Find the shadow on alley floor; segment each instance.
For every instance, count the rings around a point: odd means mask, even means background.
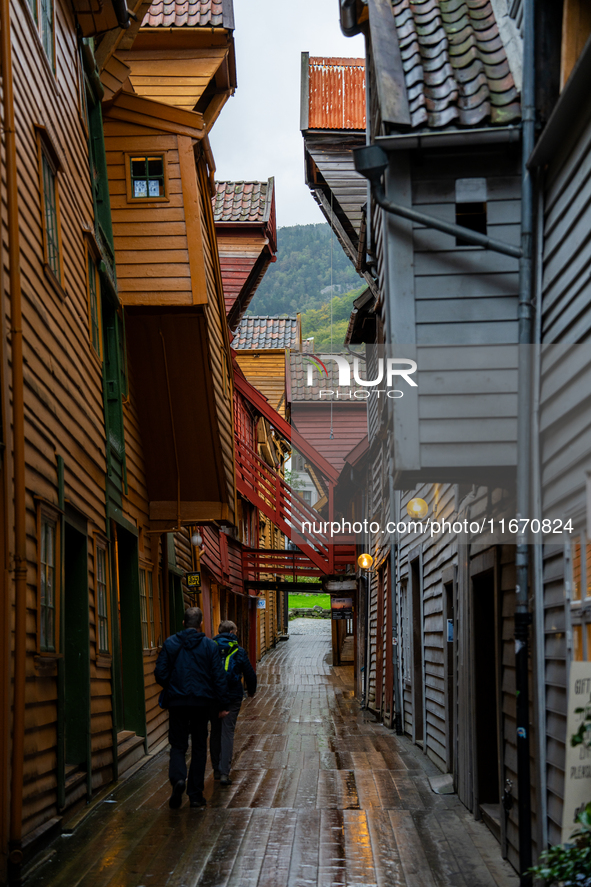
[[[455,796],[432,793],[427,776],[440,772],[406,739],[397,737],[360,710],[352,695],[352,667],[333,668],[330,663],[330,624],[292,628],[292,636],[258,664],[259,692],[243,706],[237,729],[232,787],[221,788],[208,769],[205,790],[209,806],[203,810],[189,808],[186,798],[180,811],[168,810],[167,753],[162,753],[118,788],[70,836],[57,839],[50,860],[31,874],[26,887],[239,887],[335,887],[339,885],[394,887],[514,887],[519,882],[510,866],[501,860],[499,846],[484,824],[476,822]]]

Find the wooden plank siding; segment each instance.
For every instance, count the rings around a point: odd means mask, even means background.
[[[547,168],[544,179],[544,227],[542,305],[542,344],[555,346],[541,351],[541,410],[540,415],[542,512],[545,518],[572,519],[574,530],[570,542],[559,545],[545,545],[543,558],[545,694],[547,781],[548,840],[560,844],[565,773],[567,685],[570,665],[574,658],[583,656],[583,650],[574,653],[573,627],[575,622],[585,624],[586,617],[579,614],[585,603],[585,590],[579,592],[583,605],[573,603],[573,549],[577,538],[586,540],[586,472],[591,471],[591,359],[588,346],[591,324],[589,275],[591,268],[591,211],[588,198],[591,185],[591,122],[584,117],[574,120]]]
[[[27,4],[14,3],[11,14],[20,226],[24,362],[27,564],[27,643],[23,831],[25,838],[58,815],[57,786],[57,747],[58,691],[56,670],[47,656],[36,657],[38,646],[38,532],[37,513],[40,501],[58,507],[58,474],[56,456],[64,457],[64,491],[66,500],[84,516],[90,544],[94,531],[105,532],[105,447],[101,364],[92,348],[89,331],[84,226],[94,226],[87,139],[79,108],[79,60],[74,20],[68,5],[57,2],[55,8],[56,24],[55,75],[51,70]],[[40,186],[36,124],[45,126],[63,164],[57,175],[62,273],[61,288],[53,287],[44,269],[43,202]],[[88,547],[88,584],[89,590],[92,765],[100,782],[104,727],[109,725],[108,676],[97,670],[94,637],[94,557],[91,543]],[[10,330],[10,301],[8,295],[8,266],[3,272],[5,322]],[[6,216],[2,215],[2,238],[7,243]],[[3,261],[8,262],[8,249],[3,249]],[[6,344],[10,362],[10,338]]]
[[[286,349],[240,349],[235,352],[237,363],[249,382],[265,396],[273,408],[285,419],[286,409]]]

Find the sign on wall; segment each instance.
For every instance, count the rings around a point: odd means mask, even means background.
[[[201,589],[201,576],[200,572],[187,572],[186,577],[187,587],[191,590],[196,590]]]
[[[257,601],[257,609],[266,609],[266,599],[264,598],[258,598]]]
[[[331,616],[332,620],[352,619],[353,615],[353,599],[350,597],[331,597]]]
[[[575,817],[591,800],[591,662],[572,662],[570,670],[567,716],[565,775],[565,787],[562,826],[562,843],[570,842],[572,832],[576,829]]]

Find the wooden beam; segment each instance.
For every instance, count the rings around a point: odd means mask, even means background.
[[[178,141],[178,150],[182,187],[191,279],[191,286],[193,297],[193,304],[207,304],[208,299],[203,234],[201,224],[201,213],[195,156],[191,138],[179,136]]]
[[[390,0],[368,0],[370,30],[372,53],[381,117],[383,122],[407,128],[411,127],[411,121],[405,80],[396,25]]]
[[[181,522],[199,524],[207,522],[228,520],[229,508],[227,503],[217,502],[193,502],[181,501],[180,506]],[[149,506],[150,521],[176,521],[179,509],[177,501],[150,501]]]

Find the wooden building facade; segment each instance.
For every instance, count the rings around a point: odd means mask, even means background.
[[[163,638],[181,626],[186,599],[183,575],[197,565],[190,527],[215,522],[232,524],[236,517],[232,367],[212,204],[214,167],[207,135],[235,83],[231,4],[196,28],[173,27],[145,2],[136,4],[139,21],[122,31],[111,3],[105,4],[105,19],[85,16],[86,5],[15,3],[3,25],[13,52],[3,59],[5,113],[15,110],[15,151],[6,137],[1,178],[11,209],[3,218],[2,334],[3,522],[2,696],[1,879],[19,877],[22,863],[67,824],[95,794],[166,742],[166,713],[160,709],[152,670]],[[178,91],[178,51],[194,76],[189,92]],[[22,359],[13,326],[22,311]],[[23,538],[25,558],[18,561]]]

